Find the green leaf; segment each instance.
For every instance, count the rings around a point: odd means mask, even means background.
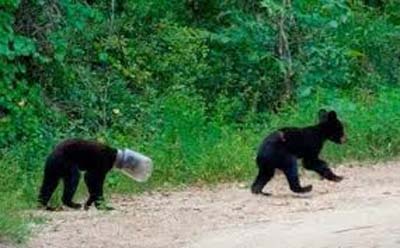
[[[329,27],[334,28],[336,28],[334,29],[338,28],[338,22],[335,20],[333,20],[329,22],[328,25]]]
[[[102,53],[99,53],[98,57],[101,62],[107,62],[108,60],[108,54],[104,52],[100,52]]]
[[[27,56],[31,54],[35,51],[35,46],[33,42],[33,41],[28,38],[21,36],[15,36],[13,40],[13,46],[15,54],[18,56],[18,55]]]

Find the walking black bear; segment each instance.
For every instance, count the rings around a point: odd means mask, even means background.
[[[313,126],[301,128],[291,127],[282,128],[266,137],[260,147],[257,156],[256,160],[259,170],[257,177],[252,185],[251,190],[254,194],[262,193],[263,188],[273,176],[276,168],[282,170],[288,181],[291,191],[298,193],[304,193],[312,191],[312,184],[304,187],[300,185],[297,168],[297,159],[302,159],[303,165],[306,169],[315,171],[323,178],[336,182],[340,182],[343,178],[334,174],[325,161],[319,159],[319,154],[325,141],[329,140],[335,143],[340,144],[344,143],[346,139],[343,126],[338,118],[335,111],[328,112],[322,108],[319,112],[319,123]]]
[[[80,171],[86,171],[84,178],[89,192],[89,197],[85,205],[85,209],[88,209],[93,202],[97,208],[105,208],[102,203],[103,199],[103,186],[106,175],[113,167],[120,169],[135,180],[140,181],[146,181],[152,172],[152,163],[151,159],[141,154],[128,149],[117,149],[97,142],[78,139],[71,139],[63,142],[56,146],[52,153],[48,157],[45,166],[44,176],[38,199],[40,204],[48,210],[53,210],[47,205],[61,178],[64,183],[64,189],[62,199],[63,204],[69,207],[76,209],[80,208],[82,204],[74,203],[72,200],[80,179]]]

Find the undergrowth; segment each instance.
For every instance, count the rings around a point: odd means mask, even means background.
[[[149,104],[147,114],[141,116],[138,124],[128,127],[124,130],[109,130],[91,134],[93,138],[117,147],[128,147],[144,153],[152,157],[155,164],[154,174],[147,183],[141,184],[133,182],[115,170],[109,175],[105,186],[107,195],[113,192],[124,193],[138,193],[150,190],[163,190],[178,186],[194,184],[200,185],[234,181],[243,181],[248,182],[253,179],[256,169],[254,159],[257,148],[263,137],[274,129],[284,126],[303,126],[316,123],[316,114],[320,108],[335,109],[343,120],[348,138],[348,143],[340,146],[328,142],[322,154],[333,165],[349,160],[381,160],[398,155],[400,151],[400,117],[396,114],[400,106],[400,91],[396,89],[382,89],[378,95],[360,91],[356,94],[334,93],[321,90],[315,95],[280,110],[279,114],[263,115],[249,114],[242,124],[224,124],[225,112],[214,112],[211,119],[202,99],[188,92],[179,92],[172,93]],[[18,210],[35,209],[38,188],[41,182],[43,165],[46,156],[57,141],[56,137],[51,142],[38,138],[38,140],[18,143],[2,152],[3,156],[0,162],[0,180],[1,184],[0,205],[0,229],[4,236],[11,237],[15,240],[22,240],[28,230],[26,223],[34,221],[30,215]],[[85,185],[81,183],[78,199],[83,201],[86,196]],[[60,192],[52,199],[52,204],[59,204]]]

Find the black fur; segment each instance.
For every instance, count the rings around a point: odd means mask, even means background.
[[[84,179],[89,192],[89,197],[84,208],[88,208],[93,202],[98,209],[103,201],[103,186],[106,175],[111,169],[116,159],[118,150],[110,147],[106,145],[95,142],[76,139],[71,139],[63,142],[56,146],[52,153],[48,157],[45,166],[43,182],[39,194],[39,203],[43,206],[47,206],[48,202],[57,186],[60,180],[63,180],[64,188],[62,199],[63,204],[69,207],[77,209],[82,205],[73,202],[73,197],[78,185],[80,177],[80,171],[85,171]]]
[[[301,187],[297,169],[297,159],[302,159],[303,165],[306,169],[315,171],[322,177],[329,180],[337,182],[341,181],[343,178],[334,174],[325,161],[320,159],[319,155],[325,141],[329,140],[335,143],[342,144],[345,140],[344,128],[334,111],[328,112],[324,110],[320,110],[319,115],[319,123],[315,125],[302,128],[290,127],[280,129],[265,138],[259,149],[256,160],[259,170],[258,174],[251,188],[252,192],[256,194],[262,193],[264,187],[273,176],[276,168],[282,170],[288,181],[291,191],[298,193],[304,193],[312,190],[312,185]]]

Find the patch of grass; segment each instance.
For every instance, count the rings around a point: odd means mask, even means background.
[[[6,159],[2,159],[0,162],[0,169],[2,173],[0,173],[0,241],[10,241],[19,243],[25,240],[25,238],[29,232],[29,229],[27,224],[31,222],[31,217],[25,216],[21,210],[29,208],[28,201],[24,196],[24,190],[26,186],[23,183],[23,173],[20,167],[15,163],[11,163]]]
[[[400,89],[383,89],[378,95],[362,91],[350,94],[321,90],[307,99],[300,99],[299,104],[289,105],[280,110],[279,114],[249,114],[241,124],[233,124],[226,120],[228,113],[224,111],[211,112],[205,105],[202,98],[187,92],[175,92],[150,103],[145,115],[140,116],[135,124],[127,124],[127,128],[123,130],[110,129],[91,135],[86,133],[80,136],[86,137],[90,136],[117,147],[128,147],[139,151],[153,158],[155,165],[154,174],[148,182],[143,184],[134,182],[117,171],[111,172],[107,179],[105,188],[106,194],[115,193],[138,193],[150,190],[156,190],[194,184],[212,184],[231,181],[249,181],[253,179],[256,169],[254,160],[258,146],[263,138],[270,132],[282,126],[304,126],[314,124],[317,120],[317,113],[320,108],[335,109],[343,121],[349,138],[347,144],[339,146],[328,142],[322,154],[332,165],[350,160],[381,160],[397,156],[400,152],[400,117],[397,112],[400,107]],[[22,242],[29,230],[28,226],[34,219],[20,211],[35,208],[37,193],[41,182],[44,161],[53,144],[57,139],[52,142],[40,142],[36,140],[22,144],[18,144],[3,152],[0,162],[0,237]],[[76,198],[83,202],[86,197],[86,188],[82,180]],[[58,192],[52,199],[52,205],[60,205],[60,190],[63,184],[60,183]],[[229,105],[219,109],[229,109]]]
[[[3,194],[0,198],[0,242],[5,241],[9,241],[19,243],[24,241],[27,236],[29,232],[28,223],[30,222],[29,218],[23,216],[22,211],[18,211],[24,208],[18,202],[12,194]]]

